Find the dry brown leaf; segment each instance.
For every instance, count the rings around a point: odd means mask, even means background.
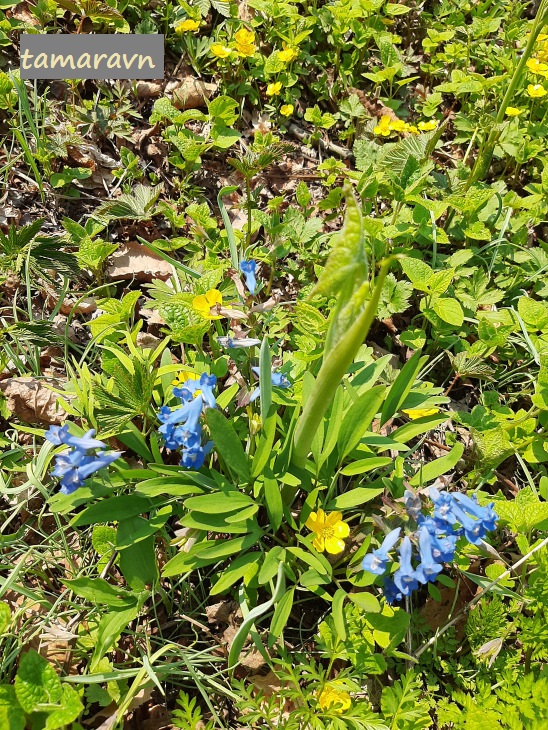
[[[121,245],[110,258],[111,264],[108,270],[108,276],[110,280],[130,279],[140,282],[149,282],[155,279],[167,280],[172,274],[172,268],[166,261],[145,246],[133,241]]]
[[[208,101],[218,88],[216,84],[203,81],[192,76],[187,76],[177,83],[175,87],[171,87],[173,98],[173,104],[176,108],[184,110],[205,107]]]
[[[128,90],[135,90],[136,95],[139,100],[144,99],[148,99],[160,96],[163,90],[163,82],[160,80],[136,80],[134,81],[124,81],[123,86]]]
[[[46,385],[58,387],[60,382],[50,378],[35,378],[26,376],[13,378],[0,382],[0,390],[7,399],[7,407],[17,418],[28,423],[39,424],[61,424],[65,419],[67,414],[59,403],[57,394],[48,389]]]
[[[235,601],[227,600],[206,607],[206,614],[208,623],[215,624],[225,624],[230,623],[239,610],[239,604]]]

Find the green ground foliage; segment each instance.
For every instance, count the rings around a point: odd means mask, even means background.
[[[0,0],[0,730],[120,730],[285,728],[289,730],[547,730],[548,714],[548,0],[240,0]],[[19,74],[19,34],[160,33],[165,35],[165,77],[156,81],[21,81]]]

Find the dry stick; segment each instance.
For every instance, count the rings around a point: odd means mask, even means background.
[[[470,601],[458,615],[444,626],[415,652],[414,657],[417,659],[431,646],[437,641],[439,637],[447,631],[451,627],[457,623],[483,595],[502,580],[507,577],[514,571],[524,563],[535,553],[548,544],[548,538],[546,538],[523,557],[484,588]]]

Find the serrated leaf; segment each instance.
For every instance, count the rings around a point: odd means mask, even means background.
[[[15,681],[15,690],[18,702],[26,713],[38,712],[45,705],[54,705],[58,703],[63,693],[62,686],[54,668],[41,656],[32,649],[22,655]]]

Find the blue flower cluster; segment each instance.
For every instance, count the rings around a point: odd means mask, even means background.
[[[256,272],[257,264],[255,260],[249,259],[251,260],[242,260],[240,263],[240,271],[244,274],[246,281],[246,285],[250,293],[253,295],[255,294],[257,286],[256,275],[255,277]]]
[[[407,513],[417,524],[417,530],[410,535],[406,535],[400,540],[401,528],[397,528],[386,535],[381,546],[365,556],[362,563],[363,569],[375,575],[383,576],[392,560],[390,553],[398,542],[399,568],[391,575],[384,578],[385,597],[389,603],[401,600],[404,596],[408,596],[422,584],[434,581],[443,568],[442,564],[453,560],[458,538],[463,536],[472,544],[478,545],[488,532],[495,529],[498,517],[493,509],[494,502],[485,507],[480,506],[475,495],[471,498],[461,493],[450,493],[431,487],[428,494],[435,507],[431,515],[423,513],[420,498],[408,489],[405,493],[404,500]],[[413,548],[418,546],[419,563],[413,565]]]
[[[290,382],[284,374],[276,371],[272,371],[271,378],[272,386],[277,387],[284,388],[289,388],[291,384]],[[251,394],[250,398],[250,402],[254,401],[260,397],[260,387],[257,387]],[[252,371],[255,373],[257,377],[260,377],[260,367],[251,367]]]
[[[108,446],[101,441],[94,439],[95,431],[90,429],[83,437],[72,436],[69,432],[67,423],[63,426],[51,426],[45,435],[47,440],[57,446],[65,445],[70,448],[57,455],[54,468],[52,473],[61,480],[61,493],[69,495],[83,485],[85,480],[93,474],[107,466],[121,456],[121,452],[103,453]]]
[[[181,465],[188,469],[199,469],[204,463],[206,455],[210,452],[213,446],[212,440],[202,446],[202,437],[200,419],[205,407],[216,408],[216,400],[212,392],[217,380],[215,376],[203,372],[198,381],[190,379],[179,386],[173,388],[173,393],[181,402],[180,406],[173,410],[166,406],[161,407],[158,417],[162,424],[159,429],[167,448],[173,451],[181,449]]]

